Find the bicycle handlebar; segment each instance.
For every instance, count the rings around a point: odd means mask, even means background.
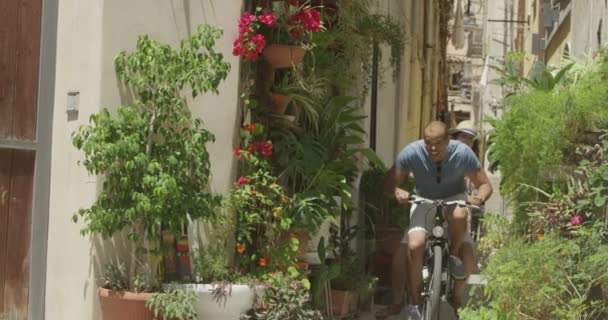
[[[429,204],[435,206],[440,206],[438,205],[445,206],[456,205],[460,207],[465,207],[478,210],[482,209],[479,206],[473,205],[470,202],[462,200],[445,201],[443,200],[433,200],[425,198],[418,196],[412,195],[409,200],[410,203],[415,204]]]

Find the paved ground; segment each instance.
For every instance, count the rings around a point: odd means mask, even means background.
[[[449,304],[444,301],[440,309],[441,314],[440,319],[445,320],[456,320],[453,310]],[[480,286],[484,284],[485,280],[479,275],[471,275],[468,280],[468,282],[471,288]],[[378,320],[374,316],[372,312],[363,312],[356,320]],[[398,316],[394,316],[384,319],[386,320],[407,320],[402,317]],[[375,312],[382,310],[386,306],[379,305],[375,305]],[[466,291],[471,293],[471,290]],[[472,297],[468,297],[469,299]]]
[[[440,319],[445,320],[457,320],[457,319],[454,315],[453,309],[451,307],[447,302],[444,302],[441,307],[440,313]],[[376,320],[376,319],[370,312],[362,314],[361,315],[357,320]],[[398,316],[394,316],[390,317],[385,319],[386,320],[407,320],[402,317]],[[384,307],[379,305],[377,310],[383,309],[382,308]]]

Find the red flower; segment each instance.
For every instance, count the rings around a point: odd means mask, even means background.
[[[264,142],[262,146],[262,148],[260,152],[265,156],[271,156],[273,152],[273,146],[271,143],[265,142]]]
[[[258,266],[265,267],[267,266],[267,259],[265,258],[260,258],[258,264],[260,265]]]
[[[239,148],[235,148],[234,150],[234,154],[237,156],[241,156],[242,152],[243,151]]]
[[[302,8],[290,17],[287,22],[291,27],[289,31],[290,36],[295,37],[301,37],[306,32],[317,32],[321,31],[321,16],[319,11],[315,9]]]
[[[274,15],[270,12],[259,16],[258,18],[261,23],[271,27],[272,26],[276,23],[276,19]]]
[[[256,20],[256,16],[250,12],[244,12],[239,22],[239,27],[244,27],[249,26],[252,22]]]
[[[239,185],[243,185],[248,184],[252,181],[251,180],[243,176],[241,176],[240,178],[239,176],[238,183]]]
[[[239,33],[241,36],[246,35],[252,34],[254,31],[254,29],[250,26],[239,26]]]
[[[275,24],[276,20],[272,13],[262,15],[260,18],[249,12],[245,12],[239,21],[238,29],[239,33],[239,37],[233,42],[233,55],[240,56],[252,61],[256,60],[259,55],[263,50],[266,45],[266,41],[263,35],[255,32],[259,27],[259,23],[261,22],[267,25]]]

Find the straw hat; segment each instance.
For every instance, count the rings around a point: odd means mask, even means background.
[[[450,130],[450,134],[453,135],[459,133],[465,133],[475,137],[477,136],[477,132],[474,128],[473,122],[470,120],[466,120],[461,122],[456,126],[456,128]]]

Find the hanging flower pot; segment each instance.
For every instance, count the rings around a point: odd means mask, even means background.
[[[285,68],[289,68],[296,65],[300,64],[302,61],[306,52],[306,50],[301,46],[272,44],[268,46],[264,49],[263,54],[265,58],[271,66],[277,69]]]
[[[271,109],[272,113],[277,114],[284,114],[286,111],[287,107],[293,98],[287,95],[271,93],[272,100],[273,104]]]

